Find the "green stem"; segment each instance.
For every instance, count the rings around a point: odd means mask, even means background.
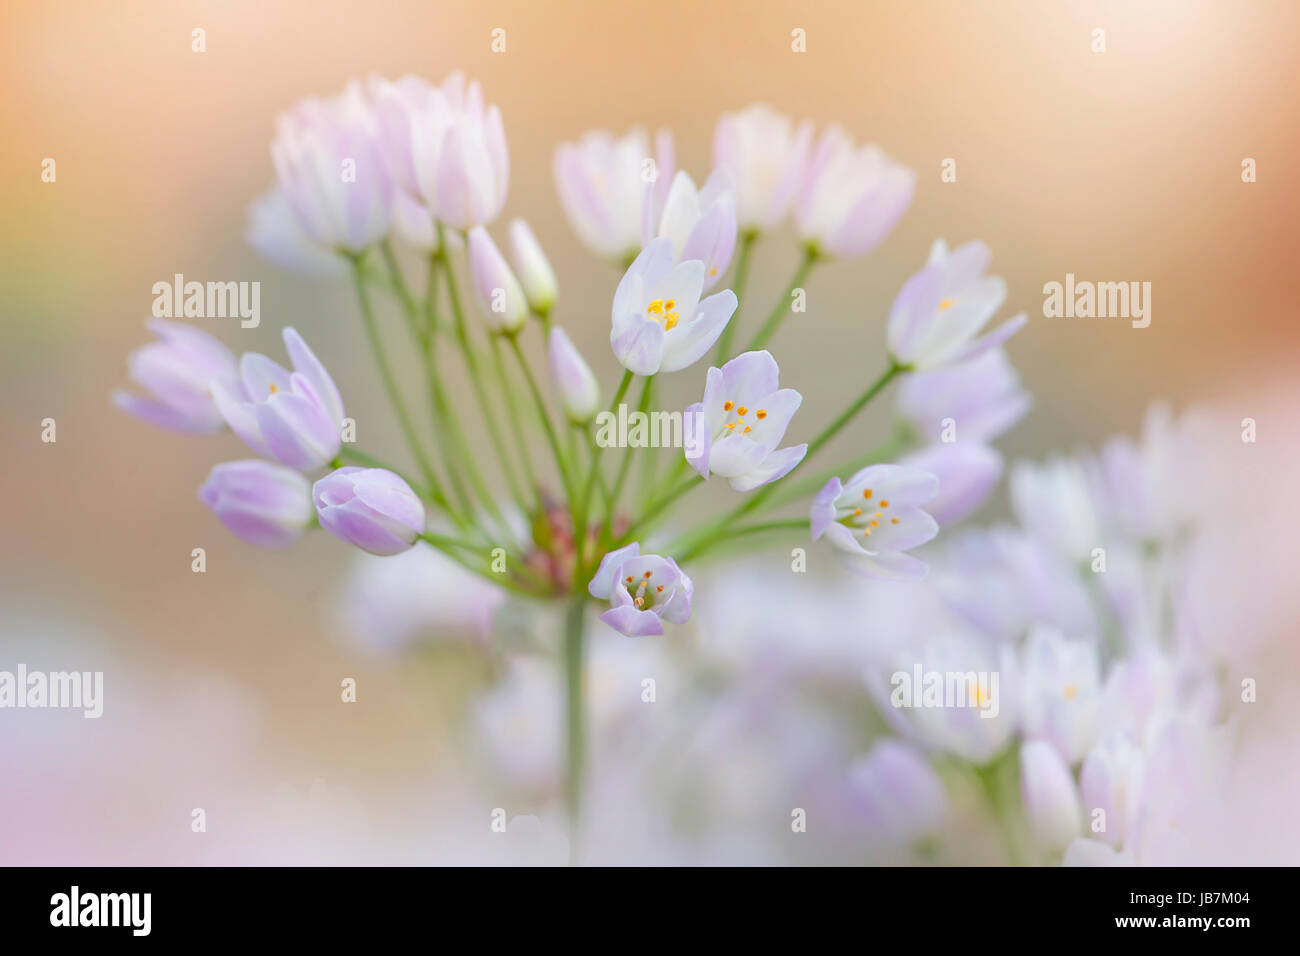
[[[568,500],[572,502],[574,496],[571,480],[563,451],[547,408],[545,400],[537,381],[519,343],[517,336],[510,336],[509,341],[536,405],[536,409],[552,451],[559,474]]]
[[[756,232],[749,231],[742,234],[736,265],[731,287],[739,302],[742,302],[750,265],[752,250],[758,236]],[[723,330],[719,339],[714,361],[715,366],[721,366],[730,356],[731,343],[738,325],[740,310],[739,304],[737,310]]]
[[[566,703],[565,718],[567,749],[567,761],[565,777],[565,796],[569,823],[571,860],[576,861],[578,853],[578,838],[586,752],[584,665],[584,633],[586,598],[585,594],[573,598],[566,611],[563,651]]]
[[[802,287],[813,267],[819,258],[814,249],[807,247],[799,265],[784,294],[767,317],[757,333],[748,346],[746,351],[761,349],[776,331],[781,323],[791,310],[791,298],[795,290]]]
[[[695,487],[702,487],[705,483],[704,479],[696,473],[691,476],[651,503],[632,526],[621,536],[617,544],[621,546],[633,540],[634,536],[650,529],[657,518]]]
[[[382,381],[398,420],[399,425],[428,487],[433,501],[450,512],[446,495],[419,442],[411,419],[389,364],[378,329],[359,258],[355,256],[352,260],[355,282],[365,330]]]
[[[611,531],[618,503],[627,478],[634,455],[631,447],[623,449],[624,453],[610,497],[604,524],[604,534],[608,535]],[[638,410],[644,415],[648,413],[653,376],[645,378],[638,406]]]
[[[508,409],[508,416],[525,479],[529,485],[539,514],[543,509],[540,485],[523,431],[522,416],[515,391],[506,372],[497,336],[490,336],[492,356],[502,388],[505,392]]]
[[[592,460],[586,482],[574,513],[574,531],[577,550],[577,559],[575,563],[575,587],[585,586],[587,525],[591,502],[592,493],[598,479],[603,449],[593,441],[591,456]],[[625,396],[633,380],[634,373],[629,370],[625,372],[611,402],[610,410],[613,415]]]
[[[491,441],[506,479],[516,500],[523,501],[524,497],[505,454],[505,444],[483,384],[481,369],[478,363],[477,355],[469,339],[467,323],[452,264],[446,254],[446,239],[443,228],[439,224],[440,257],[447,282],[448,295],[452,306],[456,338],[462,350],[475,394]],[[489,499],[485,504],[499,517],[499,510],[493,500]]]
[[[701,541],[676,557],[677,561],[684,562],[701,555],[722,544],[729,543],[738,538],[756,534],[777,531],[800,530],[808,531],[809,525],[809,518],[782,519],[748,525],[725,532]]]

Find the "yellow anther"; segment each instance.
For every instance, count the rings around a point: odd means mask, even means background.
[[[644,599],[642,597],[638,597],[633,600],[636,607],[642,607],[644,603]]]
[[[664,585],[660,585],[656,587],[656,592],[658,593],[663,591],[665,586]]]
[[[880,507],[883,508],[888,507],[889,503],[888,500],[882,499],[880,503]]]
[[[652,300],[647,306],[647,312],[653,314],[662,314],[664,311],[664,304],[663,300]]]
[[[766,410],[760,409],[756,412],[757,418],[761,420],[766,418],[767,414]]]
[[[729,400],[724,403],[724,411],[731,411],[734,407],[734,403]]]
[[[652,571],[648,570],[644,573],[644,578],[648,579],[652,577]]]
[[[741,433],[746,434],[752,431],[752,427],[748,426],[746,426],[743,431],[744,432]]]
[[[857,508],[853,513],[855,517],[857,516],[861,516],[863,512],[863,508]]]
[[[742,417],[747,414],[748,410],[746,406],[740,406],[737,410],[737,415]]]
[[[869,500],[872,496],[873,492],[872,489],[866,489],[863,494],[864,499]]]
[[[870,523],[872,527],[877,527],[879,526],[879,522],[874,520],[873,519]]]
[[[956,300],[952,298],[944,298],[940,303],[938,307],[938,311],[944,311],[953,306]]]
[[[870,528],[868,528],[864,530],[864,536],[868,537],[872,534]]]
[[[892,518],[891,521],[892,524],[898,524],[901,520],[897,518]]]
[[[633,576],[629,576],[625,579],[628,584],[632,583],[634,579]]]
[[[1065,685],[1063,693],[1066,700],[1073,700],[1077,695],[1077,687],[1072,683]]]
[[[674,312],[669,314],[666,319],[664,327],[666,331],[671,330],[678,324],[679,317],[677,313]]]
[[[733,423],[727,423],[725,427],[728,429],[732,429],[734,428],[736,423],[732,422]]]
[[[664,305],[665,310],[672,310],[675,306],[675,300],[671,299],[667,299]]]
[[[273,383],[269,384],[269,394],[276,394],[279,390],[278,386]]]

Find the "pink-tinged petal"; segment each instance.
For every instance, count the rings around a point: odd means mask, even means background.
[[[634,319],[628,328],[620,333],[617,327],[611,334],[611,346],[616,357],[624,368],[642,376],[652,375],[661,370],[665,347],[665,334],[662,326],[653,321]]]
[[[225,421],[219,417],[214,422],[197,423],[194,418],[162,404],[121,390],[115,390],[111,396],[116,406],[134,417],[151,424],[184,434],[209,435],[219,432]]]
[[[875,511],[868,511],[856,521],[876,521],[875,526],[870,527],[871,534],[869,538],[865,536],[866,524],[855,524],[853,531],[862,538],[862,546],[867,550],[874,552],[903,551],[919,546],[931,540],[938,534],[939,526],[933,517],[926,511],[914,506],[894,507],[892,503],[889,507]],[[879,518],[871,517],[878,514]],[[896,519],[898,524],[892,523]]]
[[[648,636],[659,636],[665,633],[660,617],[651,611],[642,611],[629,604],[618,608],[612,608],[601,615],[601,620],[624,635],[629,637]]]
[[[672,179],[664,203],[658,226],[658,235],[672,240],[675,259],[703,258],[698,256],[682,256],[683,250],[692,230],[701,217],[701,208],[697,189],[693,180],[686,171],[678,171]]]
[[[729,484],[735,491],[746,492],[784,477],[802,461],[807,452],[807,444],[803,444],[778,450],[772,453],[754,470],[746,474],[730,479]]]
[[[766,350],[745,352],[729,361],[722,367],[721,373],[726,386],[727,395],[740,404],[753,402],[779,390],[779,368],[771,353]]]
[[[704,426],[711,438],[722,430],[727,414],[724,406],[729,392],[723,370],[711,366],[707,372],[703,400],[701,404],[704,417]]]
[[[707,425],[702,403],[697,403],[686,408],[683,412],[683,434],[689,434],[689,422],[697,421],[701,424],[695,436],[698,443],[698,447],[692,448],[689,440],[683,450],[687,463],[706,480],[710,473],[709,464],[712,441],[712,437]]]
[[[310,384],[316,396],[321,402],[331,422],[340,425],[345,414],[342,400],[338,388],[326,369],[299,334],[292,327],[283,329],[283,337],[288,355],[295,371],[303,376]]]
[[[607,553],[602,559],[595,575],[589,583],[588,590],[593,597],[602,600],[610,600],[618,574],[624,561],[641,554],[639,542],[632,542],[624,547]]]
[[[323,416],[321,410],[300,396],[282,393],[270,401],[253,405],[257,424],[270,456],[285,465],[304,471],[315,471],[329,463],[333,455],[312,440],[312,435]],[[303,421],[311,422],[313,427],[306,429],[300,427]]]
[[[738,305],[735,294],[730,290],[725,290],[701,301],[695,316],[688,324],[678,326],[665,336],[661,370],[667,372],[677,371],[687,367],[700,359],[712,346],[730,320]]]
[[[692,580],[676,563],[674,559],[668,556],[665,560],[677,577],[677,581],[672,596],[661,608],[661,616],[672,623],[683,624],[688,621],[691,613],[694,589]]]
[[[688,260],[675,265],[669,273],[656,282],[647,285],[650,300],[675,301],[674,309],[683,317],[690,317],[696,313],[704,280],[705,264],[697,260]]]
[[[835,521],[836,514],[835,501],[840,495],[842,490],[842,485],[839,477],[833,477],[823,487],[814,498],[810,513],[810,529],[812,540],[818,540]]]
[[[655,239],[645,246],[626,271],[615,292],[612,316],[616,319],[630,312],[640,313],[647,303],[644,299],[651,298],[650,291],[673,270],[673,260],[672,242],[667,239]]]
[[[729,479],[744,475],[757,469],[768,455],[769,450],[746,437],[732,433],[726,435],[712,445],[709,466],[712,472]]]
[[[854,499],[868,489],[872,491],[871,501],[890,500],[899,506],[908,505],[923,505],[934,498],[939,490],[939,480],[936,476],[917,469],[895,464],[878,464],[868,466],[856,473],[847,483],[845,489]]]
[[[291,388],[290,371],[260,353],[246,353],[241,356],[239,365],[241,381],[249,399],[255,402],[263,400],[271,394],[278,391],[287,391]]]
[[[1004,465],[1002,456],[995,450],[985,445],[972,442],[959,442],[950,444],[937,444],[904,459],[904,464],[938,475],[940,484],[938,494],[925,507],[937,521],[946,526],[960,521],[978,509],[994,491],[1001,479]]]
[[[953,361],[965,361],[975,358],[991,349],[996,348],[1002,345],[1025,326],[1028,321],[1027,314],[1020,313],[973,342],[965,349],[953,358]]]
[[[259,454],[270,457],[270,453],[259,426],[254,405],[236,398],[226,384],[218,381],[213,383],[212,388],[213,399],[220,414],[235,434],[251,449]]]
[[[793,417],[802,404],[802,395],[794,389],[782,389],[773,393],[750,400],[753,404],[747,404],[749,411],[744,420],[747,426],[753,429],[746,435],[749,439],[772,451],[780,444]],[[763,416],[759,417],[758,412],[763,412]]]
[[[682,248],[681,258],[699,260],[705,264],[704,288],[708,290],[721,281],[731,262],[737,238],[737,228],[734,201],[727,195],[709,206],[689,234]]]

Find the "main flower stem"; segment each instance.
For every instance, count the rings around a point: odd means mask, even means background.
[[[524,376],[535,403],[537,412],[543,427],[554,457],[556,466],[567,497],[572,502],[573,494],[572,483],[564,454],[556,431],[547,409],[545,399],[516,335],[509,337],[509,342]]]
[[[567,763],[565,777],[565,796],[569,825],[571,860],[577,860],[579,827],[586,752],[584,665],[584,634],[586,595],[580,594],[572,599],[566,611],[563,650],[566,703],[565,720],[567,748]]]
[[[799,265],[785,292],[747,347],[746,352],[763,348],[777,330],[782,322],[791,310],[791,298],[796,289],[801,288],[819,257],[813,248],[807,246]]]
[[[758,237],[756,231],[742,233],[736,267],[731,287],[739,302],[744,302],[743,295],[747,280],[753,247]],[[730,356],[731,343],[738,325],[739,305],[737,311],[724,328],[719,339],[714,364],[720,367]]]
[[[501,348],[496,336],[490,336],[490,344],[494,363],[504,391],[508,407],[508,418],[518,451],[518,455],[525,477],[539,513],[542,509],[541,489],[523,431],[522,418],[515,393],[505,369],[505,363],[501,355]]]
[[[621,462],[611,494],[604,524],[604,538],[611,533],[618,503],[629,473],[631,463],[634,457],[631,447],[623,449],[624,456]],[[638,411],[644,415],[648,413],[650,401],[653,376],[645,377],[638,406]]]
[[[399,425],[429,489],[432,500],[446,510],[450,511],[448,500],[439,480],[426,456],[417,436],[404,400],[397,385],[387,358],[374,316],[372,304],[365,283],[360,258],[352,258],[355,283],[365,329],[380,376],[398,420]]]

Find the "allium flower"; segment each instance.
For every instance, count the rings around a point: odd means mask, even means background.
[[[1062,851],[1082,833],[1082,810],[1077,789],[1068,767],[1050,744],[1040,740],[1031,740],[1022,744],[1020,755],[1020,771],[1021,793],[1030,830],[1038,844],[1045,850]]]
[[[906,282],[893,303],[887,327],[887,340],[890,354],[897,363],[914,370],[924,370],[970,359],[1002,344],[1025,325],[1027,317],[1022,313],[981,337],[976,338],[1005,300],[1006,286],[1003,279],[984,275],[991,259],[991,252],[983,242],[969,242],[950,253],[944,240],[935,240],[927,265]]]
[[[452,228],[463,231],[490,223],[500,214],[505,202],[509,179],[509,157],[501,115],[496,105],[485,107],[480,86],[472,82],[462,94],[463,80],[458,73],[444,83],[443,89],[451,109],[450,121],[438,156],[434,210],[437,219]]]
[[[727,171],[734,188],[738,226],[743,231],[771,231],[783,222],[797,197],[809,158],[813,132],[811,121],[805,121],[796,128],[789,118],[762,104],[755,104],[741,111],[725,114],[718,121],[714,134],[713,153],[715,168]]]
[[[890,159],[875,145],[856,147],[840,127],[832,126],[824,132],[817,145],[807,169],[795,213],[796,230],[801,239],[821,254],[837,258],[853,258],[865,255],[885,238],[902,217],[913,197],[916,177],[912,171]]]
[[[1043,463],[1019,462],[1013,467],[1010,477],[1010,492],[1011,504],[1022,526],[1046,548],[1073,565],[1088,560],[1093,549],[1102,545],[1100,529],[1090,493],[1086,470],[1080,462],[1057,456]]]
[[[801,462],[807,450],[806,444],[778,449],[790,421],[802,402],[802,396],[797,390],[778,388],[779,367],[768,351],[746,352],[728,362],[720,369],[713,367],[708,371],[703,401],[687,408],[683,415],[685,422],[698,423],[698,447],[686,446],[686,459],[696,471],[707,479],[711,472],[727,478],[733,490],[745,492],[783,477]]]
[[[636,255],[643,245],[643,224],[649,207],[651,213],[660,206],[675,172],[671,137],[662,132],[656,135],[655,158],[651,157],[647,135],[643,129],[634,129],[618,139],[603,131],[588,132],[578,143],[564,143],[557,148],[554,164],[556,185],[566,216],[583,245],[597,257],[622,263]]]
[[[589,422],[600,408],[600,389],[597,379],[586,362],[563,330],[557,326],[551,329],[548,346],[550,366],[556,391],[570,420],[579,424]]]
[[[211,509],[226,528],[244,541],[264,548],[284,548],[294,543],[312,522],[314,514],[309,481],[295,470],[258,459],[250,459],[217,464],[199,491],[200,500]]]
[[[986,442],[993,440],[1015,425],[1029,409],[1032,399],[1020,386],[1019,376],[1002,349],[992,349],[973,359],[927,372],[912,374],[904,378],[898,392],[898,409],[903,418],[914,431],[928,441],[948,440]]]
[[[1023,652],[1023,730],[1026,736],[1041,739],[1054,747],[1068,765],[1076,765],[1096,740],[1101,697],[1101,679],[1097,647],[1090,640],[1070,640],[1052,629],[1039,627],[1030,634]]]
[[[525,220],[517,218],[511,222],[509,229],[510,259],[517,277],[524,291],[530,308],[540,315],[547,315],[554,305],[558,292],[558,282],[554,271],[542,248]]]
[[[292,372],[259,353],[244,353],[239,362],[240,382],[234,383],[214,382],[212,388],[217,407],[234,432],[255,452],[302,471],[315,471],[330,463],[338,454],[341,444],[341,429],[344,412],[341,397],[332,378],[298,333],[293,328],[285,328],[283,337],[293,368]]]
[[[646,239],[665,237],[672,240],[675,262],[697,259],[706,264],[704,290],[712,289],[722,278],[731,261],[735,246],[737,230],[734,198],[726,173],[715,172],[700,190],[685,171],[679,171],[673,179],[661,213],[656,222],[647,216],[646,228],[653,231]]]
[[[493,331],[512,335],[522,328],[528,316],[528,305],[524,291],[499,249],[483,227],[477,226],[468,232],[468,246],[471,275],[476,296],[481,312]]]
[[[1004,465],[1002,456],[989,446],[971,441],[948,443],[939,442],[900,460],[900,465],[934,474],[939,478],[939,491],[926,509],[943,527],[957,523],[978,509],[994,491],[1001,479]]]
[[[872,831],[881,839],[902,845],[934,832],[949,814],[949,804],[944,784],[924,756],[911,746],[892,738],[883,738],[876,743],[868,754],[853,765],[849,773],[849,798],[859,813],[866,817]]]
[[[592,597],[611,602],[611,609],[601,614],[601,620],[627,636],[662,635],[664,631],[661,618],[676,624],[685,623],[690,617],[693,586],[690,578],[680,570],[672,558],[655,555],[640,555],[640,543],[635,542],[604,555],[596,573],[587,588]]]
[[[282,267],[305,274],[331,277],[344,275],[347,270],[346,260],[332,249],[315,241],[303,229],[279,186],[275,186],[254,200],[250,206],[245,238],[258,253],[268,260]]]
[[[393,186],[387,164],[378,145],[373,113],[360,87],[353,83],[340,95],[330,100],[308,99],[277,119],[277,137],[270,148],[280,187],[303,233],[322,246],[359,253],[388,232],[393,202]]]
[[[312,494],[321,526],[338,538],[375,555],[393,555],[409,549],[425,529],[425,512],[423,503],[400,476],[384,469],[348,466],[336,470],[315,483]]]
[[[615,355],[625,368],[640,375],[677,371],[694,363],[712,346],[737,308],[737,297],[729,289],[700,300],[707,268],[700,260],[688,260],[675,266],[671,239],[653,239],[633,262],[620,282],[614,296],[610,342]]]
[[[933,517],[920,507],[933,499],[939,491],[939,479],[932,474],[896,465],[882,464],[869,466],[857,472],[843,485],[838,477],[830,480],[816,496],[811,509],[811,530],[813,541],[827,535],[844,563],[852,569],[871,577],[899,580],[914,580],[924,577],[927,569],[924,562],[904,552],[934,538],[939,529]]]
[[[176,322],[154,319],[147,326],[160,339],[134,350],[127,361],[130,378],[150,393],[148,398],[120,390],[114,392],[113,400],[119,408],[147,422],[179,432],[204,435],[217,433],[225,424],[213,398],[211,383],[216,380],[235,381],[239,374],[234,354],[214,337],[204,331]]]

